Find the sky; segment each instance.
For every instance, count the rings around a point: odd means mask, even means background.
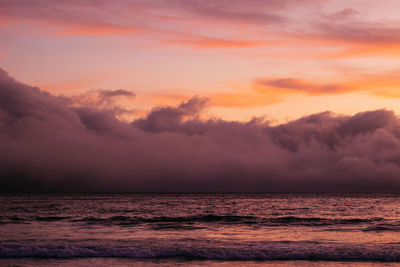
[[[133,0],[96,1],[0,0],[0,192],[243,192],[400,191],[400,94],[399,87],[400,46],[399,1],[277,0],[231,0],[227,1],[173,0],[155,1]]]
[[[347,0],[228,0],[165,0],[161,1],[131,0],[79,0],[63,1],[41,0],[0,0],[0,67],[19,80],[56,95],[96,98],[93,92],[100,90],[128,90],[136,97],[119,97],[113,104],[121,107],[120,119],[130,120],[145,116],[155,107],[178,104],[195,96],[205,97],[210,100],[202,116],[244,121],[257,117],[264,117],[277,123],[285,122],[318,112],[327,111],[350,115],[363,111],[385,108],[400,112],[399,99],[400,32],[398,11],[400,7],[399,1]]]

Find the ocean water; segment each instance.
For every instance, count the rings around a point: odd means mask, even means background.
[[[260,265],[275,266],[374,266],[381,265],[390,266],[400,262],[400,199],[398,194],[362,194],[104,194],[36,195],[0,195],[0,266],[128,266],[132,265],[143,266],[159,265],[164,266],[256,266]]]

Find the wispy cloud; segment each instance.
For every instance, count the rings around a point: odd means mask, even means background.
[[[306,93],[306,94],[313,95],[329,94],[340,93],[351,91],[347,86],[339,84],[320,84],[308,82],[300,79],[290,78],[279,78],[277,79],[260,79],[255,82],[255,85],[261,87],[277,88],[282,90]]]
[[[253,84],[254,90],[262,94],[273,95],[277,95],[304,94],[312,96],[327,95],[341,94],[353,92],[363,92],[372,94],[377,96],[399,98],[400,94],[397,93],[397,89],[400,85],[400,81],[398,78],[398,71],[387,73],[382,73],[378,75],[358,75],[354,77],[344,77],[341,81],[331,82],[310,81],[298,78],[264,78],[256,79]]]
[[[134,35],[151,36],[160,41],[164,41],[181,45],[202,48],[215,48],[250,47],[259,46],[276,39],[290,39],[294,42],[323,42],[330,46],[343,47],[343,51],[348,51],[346,55],[357,54],[357,47],[364,54],[385,52],[387,48],[398,51],[400,29],[395,21],[378,21],[363,15],[355,6],[339,4],[340,9],[328,12],[324,10],[324,6],[334,0],[322,2],[313,0],[293,1],[288,0],[280,1],[269,0],[261,1],[243,1],[239,0],[229,1],[193,1],[173,0],[161,1],[127,0],[105,1],[94,1],[90,0],[62,2],[45,0],[37,1],[29,1],[16,0],[0,2],[0,16],[5,23],[38,23],[54,29],[52,33],[68,35]],[[243,32],[247,34],[237,34]]]

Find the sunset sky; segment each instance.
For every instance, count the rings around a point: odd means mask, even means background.
[[[97,101],[104,90],[122,90],[112,103],[104,102],[102,106],[115,105],[121,106],[120,118],[128,120],[143,117],[155,106],[177,105],[195,96],[209,98],[208,105],[202,116],[244,121],[261,115],[274,122],[284,122],[314,113],[329,110],[339,114],[353,114],[362,111],[384,108],[400,113],[400,25],[400,1],[348,0],[218,0],[169,0],[157,1],[135,0],[92,1],[88,0],[55,1],[49,0],[0,0],[0,67],[19,80],[53,94],[67,96],[80,101]]]
[[[162,1],[124,0],[105,1],[0,0],[0,191],[11,192],[145,192],[318,191],[400,191],[400,90],[400,1],[263,0],[166,0]]]

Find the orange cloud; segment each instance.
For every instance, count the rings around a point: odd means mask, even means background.
[[[347,86],[349,85],[332,83],[322,84],[314,83],[300,79],[292,78],[273,78],[271,79],[259,79],[254,82],[254,87],[256,91],[263,92],[267,90],[275,89],[279,89],[281,93],[289,94],[294,92],[300,92],[305,93],[309,95],[318,95],[329,94],[342,93],[351,91],[353,90]]]
[[[211,93],[200,95],[210,99],[209,105],[213,107],[232,108],[239,108],[263,106],[269,105],[281,102],[290,95],[299,94],[303,94],[311,96],[332,95],[342,94],[356,92],[366,92],[381,97],[385,97],[400,98],[400,80],[396,72],[385,75],[363,75],[350,79],[333,82],[314,82],[298,78],[264,78],[255,80],[252,84],[250,90],[236,90],[231,92],[215,93]],[[151,106],[156,105],[168,106],[169,105],[176,105],[191,98],[191,94],[171,93],[159,93],[157,94],[138,95],[138,98]]]
[[[57,35],[90,35],[94,36],[115,35],[123,35],[136,34],[142,31],[136,28],[124,27],[100,26],[100,25],[99,26],[81,27],[79,26],[62,30],[56,32]]]
[[[194,37],[183,39],[179,39],[168,41],[167,42],[181,45],[185,45],[192,46],[196,48],[204,49],[211,48],[248,48],[267,45],[269,43],[265,41],[249,40],[235,40],[218,38],[199,36],[194,36]]]
[[[257,79],[253,84],[253,89],[262,94],[271,95],[285,95],[301,93],[312,96],[327,95],[340,94],[361,91],[365,91],[377,96],[388,97],[392,97],[396,98],[400,97],[400,81],[398,72],[394,72],[386,75],[361,75],[355,78],[344,80],[337,82],[324,83],[322,82],[313,82],[296,78],[277,78]]]
[[[209,99],[208,105],[214,107],[234,107],[238,108],[260,106],[273,104],[282,101],[282,97],[278,94],[274,96],[267,96],[254,91],[250,91],[246,92],[243,91],[239,92],[213,93],[201,95]],[[193,97],[194,96],[189,94],[185,95],[184,94],[168,93],[163,94],[159,93],[157,94],[152,94],[138,95],[137,98],[153,106],[167,106],[176,105]]]

